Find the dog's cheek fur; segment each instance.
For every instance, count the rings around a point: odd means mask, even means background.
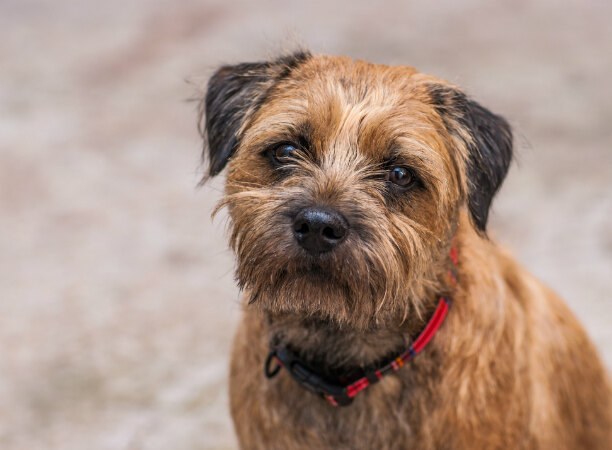
[[[457,141],[461,142],[466,150],[467,199],[470,212],[476,228],[485,232],[488,215],[493,197],[499,189],[508,171],[511,162],[513,151],[513,140],[511,128],[505,119],[491,112],[466,96],[465,94],[456,88],[439,84],[430,84],[428,88],[432,103],[443,121],[448,133]]]

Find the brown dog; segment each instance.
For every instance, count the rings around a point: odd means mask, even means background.
[[[505,176],[512,157],[512,134],[505,120],[477,104],[451,84],[407,67],[390,67],[302,52],[273,61],[223,67],[212,76],[202,109],[211,177],[228,165],[226,195],[219,207],[228,206],[231,223],[231,244],[237,256],[237,279],[244,293],[245,310],[234,344],[230,376],[231,409],[241,447],[252,449],[515,449],[612,449],[612,396],[607,375],[592,344],[563,302],[488,239],[485,230],[490,203]]]

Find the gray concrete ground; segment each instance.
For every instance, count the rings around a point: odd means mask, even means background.
[[[612,367],[612,149],[612,26],[612,2],[600,1],[491,2],[481,1],[244,1],[55,1],[3,0],[0,4],[0,274],[0,449],[190,449],[235,447],[227,405],[226,385],[228,350],[239,311],[232,273],[233,260],[225,245],[223,216],[211,222],[209,215],[219,195],[220,180],[198,190],[200,144],[195,129],[195,89],[183,80],[205,78],[218,64],[263,58],[300,41],[315,50],[391,64],[408,64],[460,84],[491,109],[508,117],[518,133],[518,159],[495,206],[492,221],[493,232],[526,266],[560,292],[585,325],[608,363]]]

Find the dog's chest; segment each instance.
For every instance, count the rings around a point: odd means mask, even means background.
[[[242,327],[236,339],[236,348],[242,348],[241,352],[235,351],[232,362],[231,379],[232,412],[239,437],[248,435],[248,441],[240,441],[243,448],[289,449],[296,448],[364,449],[377,448],[426,448],[418,444],[424,434],[435,435],[434,429],[436,425],[428,416],[428,409],[434,408],[435,394],[433,390],[436,364],[430,363],[424,358],[412,367],[406,367],[360,393],[348,407],[334,407],[321,398],[303,388],[284,369],[273,379],[264,378],[263,365],[268,349],[267,339],[262,339],[264,324],[256,325],[251,322]]]

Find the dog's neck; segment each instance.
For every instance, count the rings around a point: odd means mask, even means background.
[[[340,327],[328,321],[309,319],[292,315],[268,315],[267,319],[268,325],[270,345],[287,347],[312,368],[332,379],[358,377],[365,371],[380,367],[406,350],[423,329],[435,309],[436,303],[432,301],[426,308],[422,317],[410,317],[398,326],[385,326],[373,327],[367,330],[354,330],[349,327]]]

